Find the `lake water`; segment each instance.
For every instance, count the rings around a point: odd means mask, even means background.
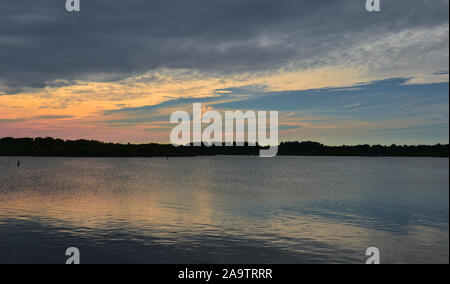
[[[17,167],[18,158],[0,157],[0,263],[66,263],[65,249],[73,246],[80,249],[82,263],[366,263],[365,251],[369,247],[377,247],[381,251],[381,263],[449,263],[449,160],[430,158],[293,157],[263,159],[256,157],[155,158],[20,158],[23,166]]]

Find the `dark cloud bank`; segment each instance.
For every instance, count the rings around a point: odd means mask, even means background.
[[[160,68],[183,68],[218,74],[263,71],[271,71],[294,62],[303,68],[307,68],[330,64],[335,60],[329,53],[338,50],[343,52],[355,45],[387,32],[396,32],[417,27],[434,27],[448,23],[448,0],[408,0],[382,1],[382,13],[367,13],[364,0],[209,0],[81,0],[81,13],[69,13],[65,11],[65,0],[1,0],[0,8],[0,93],[14,94],[27,88],[40,88],[59,80],[56,84],[69,84],[73,80],[114,80]]]

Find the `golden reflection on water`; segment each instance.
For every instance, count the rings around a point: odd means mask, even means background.
[[[224,169],[220,174],[209,167],[214,160],[203,162],[204,167],[178,168],[180,175],[190,174],[187,180],[170,174],[175,164],[157,169],[162,172],[155,176],[155,166],[162,161],[152,161],[150,166],[142,160],[131,160],[128,168],[123,168],[123,172],[116,171],[121,163],[110,165],[108,160],[74,161],[57,160],[53,162],[62,167],[52,178],[46,173],[60,167],[35,168],[31,167],[20,173],[14,173],[12,169],[2,173],[0,180],[8,180],[3,176],[8,175],[10,188],[2,188],[0,192],[0,224],[21,220],[39,223],[54,234],[63,233],[97,239],[103,244],[120,232],[131,239],[151,237],[164,244],[190,244],[197,248],[206,240],[217,240],[221,246],[229,240],[231,250],[238,254],[238,248],[233,248],[234,242],[241,240],[261,246],[276,248],[287,254],[313,254],[317,257],[326,256],[332,252],[342,251],[342,255],[336,257],[336,262],[347,261],[364,263],[366,248],[375,246],[380,248],[386,261],[393,262],[419,262],[425,251],[438,259],[448,259],[448,221],[442,228],[413,223],[404,226],[398,232],[388,219],[380,225],[374,217],[345,212],[332,212],[333,208],[326,208],[315,212],[301,211],[309,202],[302,203],[301,192],[284,199],[276,191],[273,195],[257,194],[236,196],[236,191],[245,190],[245,186],[230,182],[239,178],[234,174],[226,178],[234,188],[229,195],[216,187],[222,185],[216,181],[224,176]],[[253,185],[262,187],[270,181]],[[70,165],[78,165],[77,169],[69,168]]]
[[[332,220],[305,215],[295,216],[280,216],[269,218],[254,218],[243,216],[238,217],[224,214],[215,207],[210,193],[200,190],[193,193],[190,197],[192,207],[178,206],[174,201],[179,195],[172,193],[163,193],[147,192],[136,195],[119,196],[104,191],[101,196],[89,194],[85,192],[79,194],[63,193],[51,198],[36,193],[18,194],[11,193],[3,196],[0,202],[0,216],[40,222],[46,226],[57,228],[61,227],[74,229],[63,233],[86,235],[92,235],[96,232],[107,232],[111,230],[122,230],[143,236],[157,237],[168,244],[184,241],[205,235],[223,237],[244,237],[298,253],[304,253],[310,251],[311,247],[302,247],[304,241],[317,241],[316,253],[329,253],[326,246],[321,247],[321,243],[360,253],[361,262],[363,262],[365,248],[381,244],[387,254],[395,248],[398,251],[402,244],[432,242],[428,236],[439,236],[443,246],[448,238],[442,231],[421,226],[414,226],[409,229],[417,233],[411,235],[393,236],[385,232],[348,224],[339,224]],[[407,262],[411,258],[421,255],[405,247],[402,256],[389,255],[400,263]],[[436,254],[446,254],[436,250]]]

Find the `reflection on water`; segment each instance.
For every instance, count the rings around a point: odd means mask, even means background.
[[[22,158],[22,167],[17,167],[17,158],[0,158],[0,263],[64,263],[66,247],[75,246],[80,249],[82,263],[331,263],[365,263],[365,249],[375,246],[380,249],[382,263],[449,263],[449,160],[426,158],[349,158],[327,157],[280,157],[273,159],[262,159],[255,157],[204,157],[206,158],[132,159]]]

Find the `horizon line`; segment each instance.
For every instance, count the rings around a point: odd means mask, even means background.
[[[45,137],[1,137],[0,140],[10,139],[21,140],[29,139],[34,140],[40,139],[45,140],[45,139],[60,140],[64,142],[75,142],[79,141],[96,142],[104,144],[126,145],[137,145],[135,146],[153,144],[171,146],[176,146],[170,143],[152,142],[140,143],[126,142],[122,143],[118,142],[108,142],[99,140],[91,139],[70,139],[56,138],[49,136]],[[433,144],[400,144],[394,143],[389,145],[385,144],[351,144],[329,145],[323,143],[318,141],[306,140],[294,140],[290,141],[281,141],[277,146],[288,143],[313,143],[328,147],[341,147],[364,146],[381,146],[385,147],[398,146],[439,146],[437,145],[446,146],[450,146],[450,143],[444,143],[440,142]],[[256,141],[256,144],[245,141],[235,141],[232,143],[245,143],[252,146],[250,147],[269,147],[260,145]],[[194,142],[184,145],[178,145],[178,147],[191,147]],[[204,145],[202,141],[202,145],[200,147],[221,147],[216,145],[208,146]],[[222,147],[226,147],[225,146],[225,141],[218,141],[224,144]],[[236,147],[234,145],[230,147]]]

